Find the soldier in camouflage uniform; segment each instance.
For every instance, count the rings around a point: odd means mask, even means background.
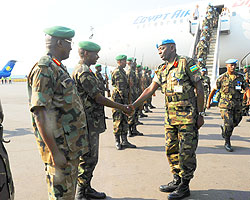
[[[126,61],[127,57],[126,55],[120,55],[116,57],[118,67],[113,71],[112,76],[112,85],[114,88],[112,95],[112,100],[118,103],[123,104],[127,104],[129,103],[130,93],[129,85],[126,73],[124,69],[126,65]],[[113,119],[113,132],[115,136],[116,146],[117,150],[120,150],[124,148],[136,148],[136,146],[128,142],[127,138],[128,130],[128,117],[123,113],[119,110],[115,109],[112,109]],[[122,141],[121,143],[120,141],[120,137]]]
[[[149,81],[147,71],[147,67],[144,67],[142,71],[142,76],[141,78],[142,82],[141,80],[142,87],[142,91],[144,91],[149,85]],[[145,101],[143,106],[144,108],[145,113],[148,113],[153,111],[149,110],[148,102],[146,101]]]
[[[137,93],[137,98],[141,95],[143,91],[142,82],[142,65],[138,64],[137,66],[136,64],[136,81],[137,79],[136,83]],[[143,107],[139,107],[137,113],[138,111],[138,117],[144,118],[142,117],[148,117],[148,115],[145,115],[142,111]]]
[[[207,70],[208,69],[205,68],[201,69],[201,80],[203,84],[204,92],[204,105],[208,104],[207,103],[208,97],[210,93],[211,89],[210,83],[210,79],[207,75]],[[206,115],[205,110],[206,112],[206,106],[204,106],[204,115]]]
[[[157,44],[158,51],[161,59],[165,61],[158,69],[152,83],[133,104],[134,108],[138,107],[140,105],[155,92],[158,87],[162,85],[162,91],[165,95],[165,104],[166,108],[165,117],[166,151],[166,153],[172,172],[174,175],[174,180],[167,185],[160,186],[160,191],[165,192],[171,192],[168,197],[169,200],[180,199],[190,195],[189,184],[190,181],[196,168],[196,157],[195,153],[198,143],[198,130],[204,122],[203,117],[198,113],[203,111],[203,107],[204,95],[202,83],[200,79],[200,72],[193,59],[183,56],[176,55],[176,48],[175,43],[172,39],[162,40],[161,44]]]
[[[247,105],[247,98],[246,93],[245,91],[243,98],[243,108],[242,113],[243,111],[243,116],[249,116],[249,105]],[[244,74],[245,81],[247,82],[249,88],[250,84],[250,65],[246,66],[248,65],[246,65],[243,70]],[[245,120],[248,122],[250,122],[250,119]]]
[[[242,107],[243,95],[240,93],[243,88],[247,93],[247,104],[250,105],[250,91],[245,80],[244,79],[243,75],[239,74],[235,70],[237,63],[237,59],[230,59],[226,61],[227,71],[218,78],[216,82],[216,87],[211,92],[207,104],[207,108],[210,108],[210,102],[216,91],[216,90],[220,89],[221,97],[219,102],[219,106],[221,114],[221,116],[224,121],[224,125],[221,126],[222,132],[222,136],[225,140],[225,144],[224,146],[227,151],[232,152],[233,148],[231,147],[230,138],[234,129],[240,122],[242,118]]]
[[[201,37],[201,38],[197,45],[196,50],[197,58],[203,58],[203,60],[206,60],[208,51],[208,46],[207,46],[205,41],[205,37]]]
[[[152,71],[150,68],[148,71],[148,79],[149,83],[148,81],[148,87],[152,82],[152,76],[151,78]],[[152,109],[156,108],[156,107],[152,105],[152,98],[151,96],[148,100],[148,104],[150,109]]]
[[[14,195],[15,193],[14,189],[14,185],[10,168],[10,165],[8,155],[3,143],[7,143],[10,141],[5,141],[3,138],[3,128],[2,123],[4,118],[3,109],[2,111],[1,100],[0,102],[0,194],[1,200],[14,200]]]
[[[137,89],[135,85],[136,81],[136,72],[135,74],[136,63],[134,59],[132,58],[128,58],[127,61],[128,69],[126,73],[127,75],[129,85],[130,93],[130,101],[132,101],[128,103],[130,103],[136,100],[137,96]],[[138,125],[136,124],[138,117],[138,113],[134,112],[134,114],[128,117],[128,126],[129,124],[128,132],[128,136],[130,137],[138,135],[142,135],[144,134],[138,131],[136,126]]]
[[[76,66],[72,75],[75,82],[83,103],[87,119],[88,130],[89,146],[89,150],[88,154],[80,156],[80,161],[78,171],[78,183],[76,200],[83,200],[91,198],[98,199],[102,199],[106,198],[106,194],[102,192],[98,192],[91,187],[91,182],[93,175],[93,173],[98,161],[99,147],[99,134],[105,131],[106,127],[104,109],[104,105],[110,107],[119,109],[124,112],[129,113],[127,107],[127,106],[113,102],[110,100],[104,97],[102,91],[99,87],[98,80],[95,75],[90,68],[91,64],[96,64],[97,59],[99,58],[98,53],[101,49],[99,45],[95,43],[88,41],[83,41],[79,43],[79,50],[78,50],[80,58],[79,64]]]
[[[79,156],[88,152],[87,127],[86,118],[81,100],[76,87],[66,68],[60,61],[67,59],[71,50],[71,40],[75,34],[74,30],[64,27],[56,26],[43,30],[46,34],[46,44],[47,54],[40,59],[34,66],[29,74],[27,79],[29,99],[30,110],[32,114],[32,122],[35,135],[39,150],[43,161],[45,165],[46,176],[48,185],[49,200],[73,200],[75,197],[79,160]]]
[[[98,63],[95,67],[96,70],[95,75],[98,81],[98,86],[101,91],[101,93],[104,97],[105,95],[105,91],[107,91],[109,90],[105,87],[106,83],[106,79],[105,81],[101,73],[102,67],[103,66],[99,64]]]

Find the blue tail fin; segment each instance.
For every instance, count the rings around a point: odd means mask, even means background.
[[[1,71],[1,72],[6,73],[10,73],[13,69],[15,65],[16,61],[15,60],[12,60],[8,61],[8,62]]]

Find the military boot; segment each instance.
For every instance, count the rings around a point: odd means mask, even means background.
[[[225,149],[229,152],[233,152],[233,148],[231,147],[230,138],[231,137],[227,137],[225,140],[225,146],[224,144]]]
[[[85,191],[85,187],[79,186],[77,185],[76,191],[75,200],[90,200],[90,198],[86,196]]]
[[[139,132],[137,129],[136,125],[134,124],[132,127],[132,134],[134,135],[143,136],[143,133]]]
[[[115,145],[117,149],[117,150],[121,150],[122,148],[120,141],[120,135],[115,135],[115,143],[116,141]]]
[[[122,140],[122,143],[121,144],[123,148],[136,148],[136,145],[134,145],[128,142],[127,137],[127,135],[126,134],[122,134],[121,136]]]
[[[89,185],[88,185],[86,189],[85,190],[85,196],[90,199],[104,199],[106,198],[106,194],[102,192],[98,192]]]
[[[179,175],[175,174],[173,175],[174,179],[166,185],[161,185],[159,188],[160,191],[163,192],[173,192],[178,186],[181,182],[181,179]]]
[[[186,179],[183,179],[182,177],[181,182],[177,188],[173,192],[168,195],[168,200],[179,200],[184,198],[190,196],[190,192],[189,185],[190,180]]]
[[[151,109],[155,109],[157,107],[153,106],[150,102],[149,107]]]
[[[144,108],[145,113],[151,113],[153,111],[149,110],[148,104],[146,104],[145,103]]]

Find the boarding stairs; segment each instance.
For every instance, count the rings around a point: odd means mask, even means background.
[[[217,37],[217,28],[214,28],[212,31],[212,36],[210,42],[209,50],[209,54],[207,55],[206,66],[208,71],[208,75],[211,79],[212,76],[213,70],[213,64],[215,60],[214,57],[215,59],[215,52]]]

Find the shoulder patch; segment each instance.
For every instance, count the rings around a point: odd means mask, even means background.
[[[197,65],[194,65],[190,67],[190,71],[193,72],[197,71],[199,68],[198,69]]]
[[[39,60],[38,65],[39,66],[45,66],[49,67],[52,61],[50,57],[48,56],[44,56]]]

